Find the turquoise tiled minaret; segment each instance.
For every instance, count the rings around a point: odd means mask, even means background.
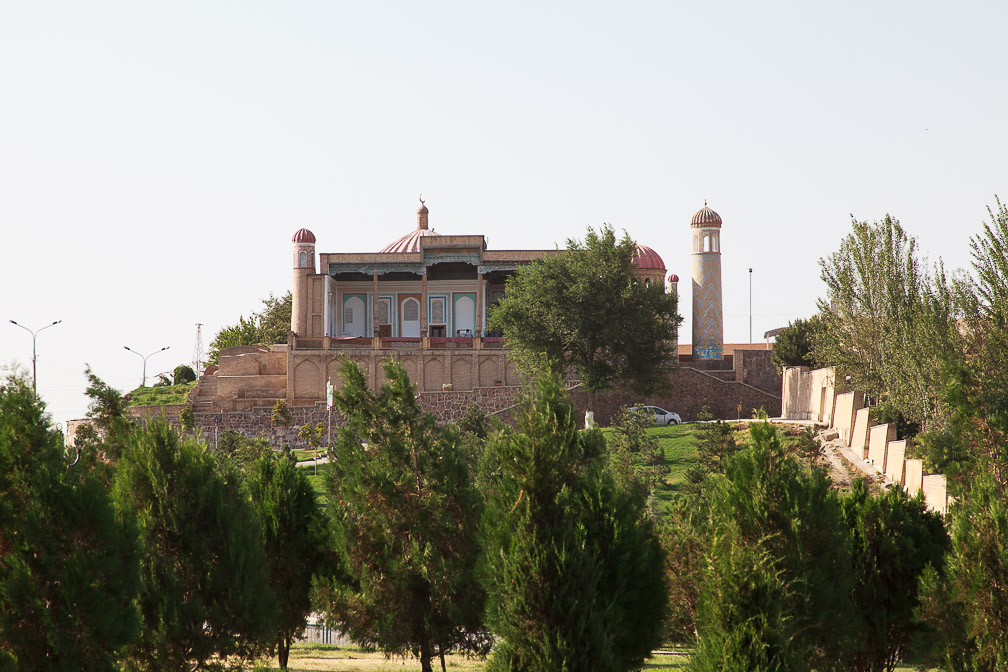
[[[691,221],[692,237],[692,352],[694,359],[708,359],[719,360],[723,358],[723,325],[720,239],[721,217],[707,206],[705,200],[705,207],[694,214]]]

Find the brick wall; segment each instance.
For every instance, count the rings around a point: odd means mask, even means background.
[[[781,402],[780,392],[776,395],[736,381],[724,381],[696,369],[682,367],[674,371],[671,377],[671,389],[668,394],[644,396],[620,392],[607,392],[597,395],[595,406],[595,420],[600,424],[607,426],[621,407],[637,404],[652,404],[678,413],[684,421],[695,420],[706,404],[715,418],[734,419],[738,416],[738,404],[742,404],[741,418],[749,418],[757,409],[763,409],[771,417],[780,416]],[[572,398],[582,415],[588,404],[588,391],[578,388],[572,391]]]
[[[305,424],[321,423],[328,425],[328,415],[324,402],[308,405],[288,405],[292,418],[291,428],[276,427],[271,423],[272,405],[236,411],[196,413],[196,423],[205,441],[212,442],[215,434],[229,429],[251,438],[262,436],[272,445],[277,446],[287,444],[294,448],[308,448],[297,436],[298,429]],[[477,403],[489,414],[499,413],[512,407],[521,390],[519,386],[497,386],[454,392],[418,392],[418,398],[422,409],[435,415],[440,424],[459,418],[470,405]],[[140,406],[128,408],[128,413],[132,418],[145,422],[155,418],[164,417],[176,430],[181,431],[179,415],[184,405]],[[332,413],[332,427],[337,427],[343,420],[335,408]]]

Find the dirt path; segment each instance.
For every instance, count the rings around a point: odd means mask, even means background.
[[[855,477],[847,461],[841,453],[841,442],[835,430],[823,429],[818,432],[817,436],[823,447],[824,458],[828,462],[830,469],[830,476],[834,484],[840,488],[849,488]]]

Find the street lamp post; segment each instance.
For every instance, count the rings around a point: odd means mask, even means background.
[[[749,343],[752,343],[752,272],[753,270],[750,266],[749,271]]]
[[[56,325],[62,322],[62,320],[57,320],[34,331],[22,325],[11,319],[10,323],[23,329],[32,334],[33,342],[32,367],[33,371],[33,393],[37,398],[36,358],[36,335],[43,330]]]
[[[127,346],[123,346],[125,350],[129,351],[140,356],[143,360],[143,370],[142,387],[146,387],[146,362],[148,358],[160,352],[167,350],[171,346],[166,346],[147,355],[146,356],[132,349]]]

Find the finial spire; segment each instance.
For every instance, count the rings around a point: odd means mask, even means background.
[[[428,211],[421,193],[419,198],[421,205],[417,212],[418,222],[418,229],[422,229],[424,230],[428,229]]]

